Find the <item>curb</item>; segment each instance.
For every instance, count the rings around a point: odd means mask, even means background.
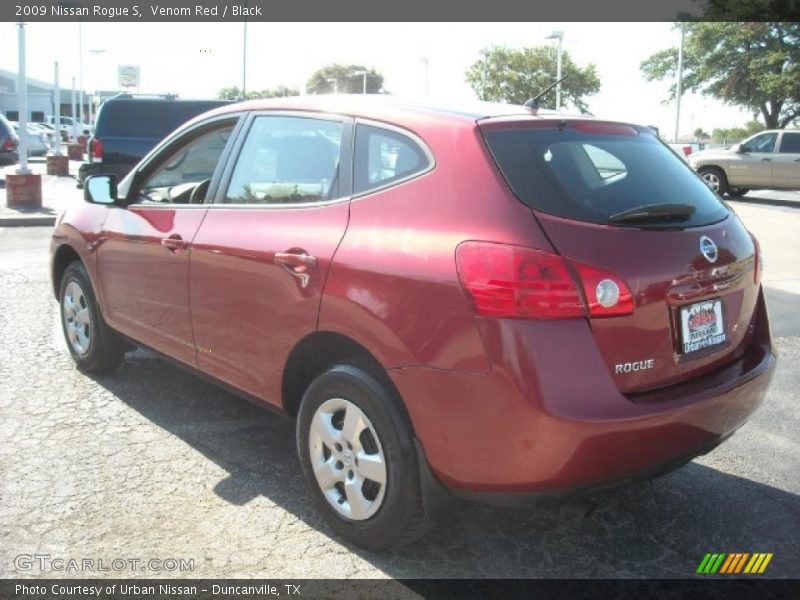
[[[0,227],[20,227],[43,226],[51,227],[55,225],[57,216],[53,215],[32,215],[29,216],[0,217]]]

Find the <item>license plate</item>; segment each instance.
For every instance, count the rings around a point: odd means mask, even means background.
[[[684,354],[692,353],[705,348],[723,343],[726,339],[723,320],[722,301],[717,299],[700,302],[685,306],[680,308],[682,349]]]

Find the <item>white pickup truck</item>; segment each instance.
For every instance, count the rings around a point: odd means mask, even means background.
[[[60,123],[62,135],[62,140],[66,141],[71,140],[77,140],[79,136],[83,135],[88,138],[91,134],[91,126],[87,124],[67,116],[60,116]],[[50,125],[55,126],[56,118],[52,115],[47,117],[47,121]]]

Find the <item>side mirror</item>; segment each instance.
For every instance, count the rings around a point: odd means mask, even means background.
[[[747,153],[747,149],[746,151],[744,144],[736,144],[733,148],[734,152],[737,153],[742,154]]]
[[[94,175],[86,178],[84,185],[84,198],[86,202],[103,205],[114,205],[117,201],[117,183],[116,176],[110,175]]]

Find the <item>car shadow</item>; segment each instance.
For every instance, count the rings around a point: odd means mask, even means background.
[[[770,318],[770,325],[773,337],[779,337],[800,336],[800,322],[795,317],[797,313],[797,307],[800,306],[800,294],[798,294],[772,287],[768,281],[763,287],[767,304],[768,313]]]
[[[743,196],[736,197],[726,196],[724,200],[736,203],[737,202],[748,204],[759,205],[785,207],[800,209],[800,194],[795,194],[796,198],[787,198],[787,193],[782,193],[781,196],[774,195],[768,191],[751,192]]]
[[[796,495],[695,462],[659,479],[596,496],[596,511],[588,518],[566,508],[544,508],[532,510],[505,510],[455,502],[449,516],[418,542],[387,553],[374,553],[337,541],[387,574],[395,578],[662,577],[691,577],[706,552],[772,552],[776,555],[768,571],[771,576],[797,576],[800,554],[795,540],[800,539],[800,499]],[[318,514],[307,494],[295,452],[294,422],[248,402],[170,364],[143,350],[130,354],[116,374],[93,377],[101,385],[154,424],[175,435],[207,459],[224,469],[228,475],[214,485],[215,494],[231,504],[242,507],[262,495],[310,526],[335,540],[334,534]]]

